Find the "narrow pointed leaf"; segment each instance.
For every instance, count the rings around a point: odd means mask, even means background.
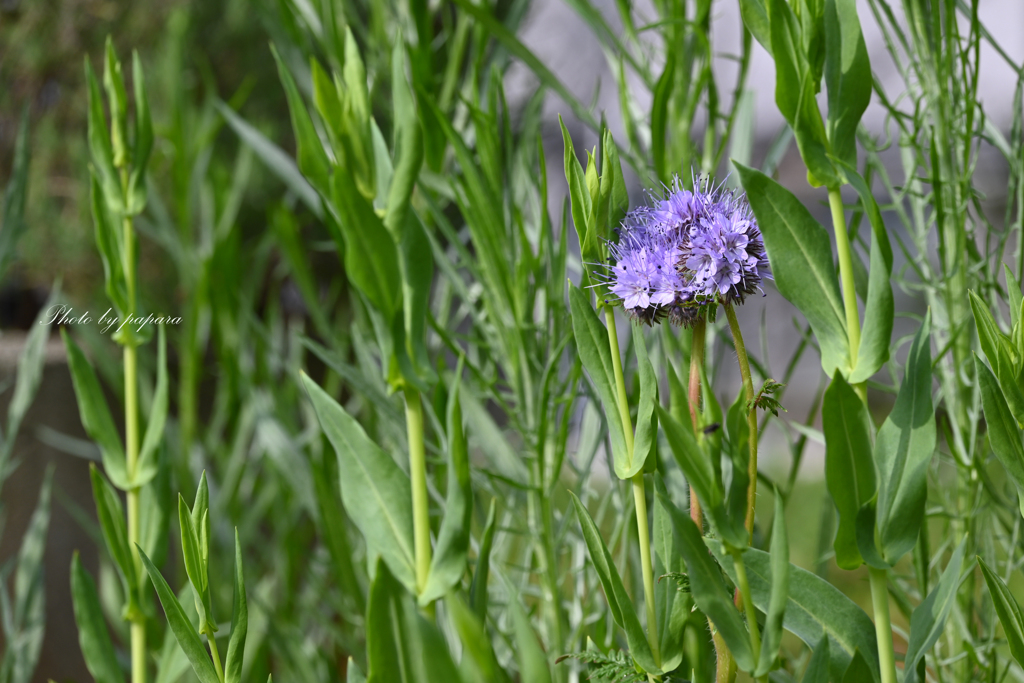
[[[918,676],[918,664],[932,648],[942,634],[951,610],[956,600],[956,595],[960,582],[966,543],[965,539],[958,545],[938,582],[922,603],[915,608],[911,618],[910,640],[906,656],[904,670],[906,674],[903,683],[915,683],[920,680]]]
[[[245,643],[248,627],[248,612],[241,551],[237,528],[235,528],[235,568],[233,606],[230,637],[224,667],[225,683],[242,683],[242,668]]]
[[[71,571],[71,589],[75,620],[78,627],[79,643],[87,668],[97,683],[124,683],[126,679],[120,668],[108,630],[93,579],[82,566],[77,551],[73,556]],[[203,683],[215,683],[211,680]]]
[[[132,482],[133,487],[141,487],[147,484],[156,476],[158,469],[156,454],[163,438],[169,403],[169,383],[167,367],[166,335],[163,326],[159,326],[158,333],[157,383],[144,437]]]
[[[770,559],[771,575],[771,588],[762,639],[762,644],[755,677],[767,674],[774,666],[781,644],[785,611],[788,602],[790,569],[788,539],[784,518],[784,509],[781,496],[775,491],[775,509],[772,530]]]
[[[1024,616],[1019,605],[1004,582],[988,566],[979,555],[978,561],[981,568],[995,608],[997,616],[1002,626],[1009,647],[1010,653],[1020,666],[1024,666]]]

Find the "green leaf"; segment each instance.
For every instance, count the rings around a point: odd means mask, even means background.
[[[284,87],[293,129],[296,140],[296,153],[298,168],[316,189],[324,194],[329,193],[329,177],[331,173],[331,164],[292,76],[282,61],[275,46],[271,45],[271,51],[277,64],[279,77]]]
[[[642,325],[630,325],[637,362],[640,390],[632,463],[631,467],[619,476],[624,479],[632,477],[637,472],[643,470],[650,459],[653,465],[656,460],[654,453],[657,443],[658,424],[655,408],[658,403],[658,380],[648,355]]]
[[[564,171],[569,190],[570,206],[573,223],[578,238],[585,271],[589,272],[591,260],[585,250],[587,246],[591,243],[588,237],[589,229],[589,219],[593,208],[590,194],[587,188],[584,171],[576,156],[571,137],[560,116],[559,121],[563,137],[564,155]]]
[[[910,633],[910,640],[906,656],[904,670],[906,674],[903,683],[917,683],[918,664],[932,648],[942,634],[950,612],[956,600],[957,589],[959,585],[966,544],[966,537],[958,545],[938,582],[922,603],[915,608],[911,616]]]
[[[830,643],[830,674],[833,680],[841,680],[857,649],[867,653],[868,662],[877,662],[877,646],[875,628],[869,616],[838,589],[817,575],[791,564],[788,600],[783,622],[785,629],[796,635],[808,646],[814,646],[827,636]],[[771,558],[768,553],[748,547],[744,552],[743,558],[754,604],[760,610],[767,611],[771,595]],[[711,539],[704,539],[731,578],[735,581],[735,571],[728,552],[721,542]],[[878,682],[879,674],[876,665],[872,665],[872,680]]]
[[[127,475],[124,449],[98,380],[92,367],[82,351],[62,327],[61,333],[65,343],[69,366],[78,403],[80,417],[84,428],[89,436],[100,448],[105,472],[115,486],[123,490],[131,488]]]
[[[103,200],[101,187],[97,175],[91,172],[90,197],[95,239],[104,266],[105,288],[108,297],[116,309],[120,317],[125,318],[128,310],[127,286],[124,271],[122,235]]]
[[[881,554],[887,563],[894,564],[916,543],[923,520],[927,489],[927,472],[936,444],[936,421],[931,397],[932,381],[929,312],[915,337],[907,359],[904,378],[893,409],[879,430],[875,446],[875,457],[879,478],[877,509],[877,525]]]
[[[181,532],[182,554],[186,572],[193,589],[196,608],[199,615],[200,633],[205,632],[208,626],[215,623],[212,614],[207,611],[208,600],[207,569],[202,557],[200,539],[187,504],[179,493],[178,505],[179,521]]]
[[[118,568],[128,601],[125,606],[124,618],[135,616],[131,613],[138,608],[136,601],[138,582],[135,563],[131,553],[127,532],[124,513],[118,494],[102,475],[93,463],[90,463],[90,475],[97,516],[108,551]]]
[[[487,615],[488,593],[487,585],[488,581],[490,557],[495,531],[497,526],[496,513],[496,500],[492,499],[490,505],[474,573],[470,589],[470,605],[479,619],[484,620]]]
[[[122,67],[113,47],[112,37],[108,34],[105,45],[105,52],[103,80],[111,115],[111,137],[114,165],[119,168],[125,165],[127,161],[128,140],[127,131],[127,96],[122,73]]]
[[[838,530],[834,543],[837,565],[845,569],[854,569],[863,563],[857,542],[856,523],[860,508],[875,496],[878,487],[874,462],[872,458],[871,419],[865,404],[837,370],[823,398],[822,421],[826,447],[826,483],[839,514]]]
[[[827,636],[823,636],[821,640],[814,646],[812,656],[801,683],[829,683],[829,640]]]
[[[736,547],[741,547],[747,545],[747,533],[743,525],[743,520],[730,517],[725,508],[724,493],[716,476],[708,455],[698,443],[689,425],[683,426],[658,404],[656,408],[660,423],[674,456],[689,484],[695,492],[700,503],[717,533],[729,544]]]
[[[139,549],[140,556],[156,590],[160,602],[163,608],[170,628],[190,663],[201,683],[220,683],[216,670],[195,628],[186,615],[177,598],[163,577],[143,551]]]
[[[652,165],[657,176],[663,183],[669,183],[674,169],[670,169],[665,153],[668,146],[666,138],[666,131],[668,127],[668,109],[676,82],[675,71],[678,59],[674,42],[668,41],[664,68],[656,83],[652,96],[651,112],[650,119]]]
[[[692,604],[678,589],[676,583],[664,576],[668,574],[684,574],[685,566],[676,546],[671,514],[667,507],[672,504],[660,474],[654,474],[655,488],[653,523],[653,532],[655,556],[655,575],[658,579],[655,592],[662,668],[668,671],[674,670],[681,663],[684,652],[683,634]]]
[[[1019,495],[1024,496],[1024,447],[1017,424],[1010,412],[996,379],[986,365],[975,354],[975,371],[978,381],[987,428],[989,444],[1017,488]]]
[[[873,672],[871,667],[862,652],[858,649],[854,654],[853,658],[846,670],[842,678],[842,683],[863,683],[870,679]]]
[[[444,517],[441,524],[425,588],[419,597],[419,605],[427,605],[442,596],[459,583],[466,570],[473,502],[467,446],[459,400],[459,389],[458,378],[461,374],[461,364],[456,373],[456,383],[450,388],[446,419],[449,458],[447,494]]]
[[[146,168],[152,148],[154,140],[150,111],[140,59],[137,52],[133,51],[132,58],[133,84],[135,99],[135,116],[131,168],[128,185],[126,214],[136,215],[142,212],[145,207],[147,199]]]
[[[979,555],[978,561],[989,589],[995,610],[1004,632],[1010,652],[1019,665],[1024,666],[1024,617],[1017,602],[1006,585],[988,566]]]
[[[758,42],[772,56],[771,32],[769,19],[765,0],[740,0],[740,11],[743,24]]]
[[[28,171],[30,158],[29,143],[29,110],[27,106],[23,112],[15,139],[13,161],[10,179],[5,189],[0,214],[2,221],[0,232],[0,279],[5,274],[9,265],[16,257],[17,243],[28,227],[24,217],[24,213],[29,177]]]
[[[235,572],[233,592],[233,605],[230,636],[224,667],[225,683],[242,683],[242,669],[244,649],[248,626],[248,613],[242,561],[242,556],[237,527],[235,527]]]
[[[849,376],[850,384],[857,384],[865,381],[875,374],[889,358],[889,348],[894,320],[894,302],[890,280],[893,264],[893,255],[886,228],[877,204],[867,184],[854,167],[837,160],[847,180],[858,192],[872,229],[870,248],[870,261],[864,323],[855,366]]]
[[[337,453],[343,503],[348,514],[362,533],[372,551],[369,556],[380,555],[398,580],[411,592],[415,593],[415,580],[412,538],[411,486],[408,477],[388,454],[371,441],[357,421],[303,372],[302,379],[324,432]]]
[[[87,57],[85,63],[85,71],[88,94],[88,109],[87,113],[88,127],[88,141],[92,165],[101,191],[96,195],[111,212],[118,214],[123,212],[124,204],[119,180],[114,165],[114,159],[104,113],[102,96],[94,73]]]
[[[347,133],[346,160],[360,192],[365,198],[372,200],[377,192],[373,148],[372,129],[373,121],[365,67],[350,27],[346,26],[345,47],[345,57],[342,76],[345,95],[345,126]]]
[[[1022,296],[1021,285],[1008,266],[1004,262],[1004,275],[1006,283],[1011,321],[1012,327],[1016,328],[1021,317],[1020,314],[1021,309],[1024,304],[1024,294]]]
[[[453,592],[444,602],[450,616],[452,626],[457,634],[463,648],[463,655],[460,668],[467,683],[491,683],[508,680],[497,661],[485,624],[466,603],[460,594]]]
[[[615,623],[625,631],[630,652],[634,659],[647,673],[657,675],[662,672],[656,665],[645,634],[610,554],[592,517],[575,494],[570,491],[577,518],[578,518],[591,561],[595,568],[602,586]]]
[[[1011,356],[1011,345],[1009,339],[1000,331],[987,306],[974,292],[969,292],[970,301],[982,348],[999,381],[1006,403],[1018,426],[1024,426],[1024,393],[1017,381],[1016,367]]]
[[[788,601],[790,569],[788,539],[784,518],[784,508],[782,498],[776,490],[775,495],[775,506],[770,549],[771,589],[763,632],[760,655],[754,677],[765,675],[774,668],[781,644],[785,611]]]
[[[222,101],[216,100],[214,105],[223,118],[239,137],[243,143],[247,145],[273,174],[319,219],[324,220],[324,213],[321,199],[314,188],[301,173],[293,160],[262,133],[239,116]]]
[[[46,349],[52,325],[38,323],[34,325],[28,335],[17,362],[17,375],[14,391],[8,407],[7,431],[5,435],[8,449],[12,447],[23,419],[37,394],[41,383],[46,359]],[[41,310],[46,312],[51,310],[61,298],[61,290],[58,282]],[[5,232],[0,228],[0,236]]]
[[[820,347],[823,371],[831,377],[840,368],[845,376],[849,372],[849,357],[845,315],[837,279],[829,235],[794,195],[759,171],[737,163],[741,180],[762,232],[776,287],[783,296],[797,307],[809,322]]]
[[[615,474],[621,479],[628,479],[642,469],[644,462],[638,463],[627,453],[624,429],[619,413],[613,370],[613,360],[609,348],[608,331],[598,318],[591,305],[588,294],[570,283],[569,295],[573,329],[578,353],[584,367],[589,374],[604,408],[612,446]]]
[[[367,653],[369,669],[368,683],[424,683],[428,681],[448,681],[459,683],[460,677],[441,634],[418,613],[412,598],[392,576],[383,557],[379,562],[371,589],[366,623]]]
[[[347,662],[347,668],[346,683],[366,683],[366,677],[350,655]]]
[[[16,560],[14,575],[14,597],[13,614],[7,613],[5,617],[4,631],[7,642],[0,671],[5,674],[5,683],[29,683],[37,667],[43,642],[46,621],[45,604],[44,557],[51,514],[50,506],[53,468],[49,466],[46,471],[36,506],[21,541]],[[1,598],[7,608],[6,585]]]
[[[693,598],[698,608],[712,621],[732,653],[738,667],[744,671],[754,671],[755,661],[751,650],[749,637],[741,615],[733,603],[732,596],[722,580],[720,568],[711,557],[696,525],[688,516],[682,514],[672,505],[665,505],[672,518],[678,549],[685,561]]]
[[[850,165],[856,165],[856,132],[862,116],[870,101],[873,86],[871,67],[856,8],[856,0],[825,0],[824,7],[825,50],[825,69],[824,73],[828,96],[827,132],[832,155]]]
[[[93,579],[83,567],[77,551],[73,555],[71,570],[71,585],[73,608],[78,631],[80,648],[88,670],[97,683],[125,683],[125,677],[119,666],[112,642],[107,628]],[[203,683],[214,683],[215,679],[208,681]]]
[[[552,679],[548,661],[541,644],[531,625],[529,620],[519,601],[518,593],[510,585],[508,608],[512,618],[520,676],[520,680],[535,683],[551,683]]]
[[[131,482],[134,487],[141,487],[147,484],[156,476],[158,469],[156,455],[163,437],[169,403],[169,382],[167,368],[166,336],[163,325],[158,327],[158,337],[157,381],[144,438],[139,454],[135,472]]]

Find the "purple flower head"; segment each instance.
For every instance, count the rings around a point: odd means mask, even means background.
[[[762,275],[767,276],[768,265],[760,232],[745,199],[719,187],[713,187],[708,178],[694,178],[693,191],[683,188],[677,176],[663,198],[651,197],[651,204],[629,211],[618,230],[619,242],[610,246],[611,259],[605,279],[610,291],[633,319],[650,324],[668,317],[673,324],[688,326],[700,317],[703,307],[714,302],[742,303],[747,295],[759,289]]]

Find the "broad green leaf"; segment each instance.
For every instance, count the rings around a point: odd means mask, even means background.
[[[867,614],[838,589],[817,575],[791,564],[788,600],[783,623],[786,630],[796,635],[808,646],[815,646],[826,635],[830,643],[830,670],[833,680],[840,680],[858,649],[867,653],[868,662],[877,662],[877,644],[874,626]],[[749,547],[743,557],[754,605],[763,612],[768,609],[771,593],[771,558],[769,554]],[[725,547],[718,541],[706,538],[707,543],[731,578],[735,580],[734,568]],[[873,682],[879,680],[877,664],[871,666]]]
[[[337,453],[343,503],[349,516],[362,533],[369,547],[383,558],[397,579],[411,592],[415,592],[415,581],[412,538],[411,486],[408,478],[391,457],[370,440],[359,423],[303,372],[302,379],[324,432]]]
[[[548,661],[541,644],[531,625],[528,617],[521,606],[517,592],[510,589],[509,596],[508,609],[511,614],[515,639],[517,657],[521,680],[533,683],[551,683],[552,679]]]
[[[29,110],[27,106],[23,112],[15,139],[12,169],[9,182],[5,188],[0,216],[2,220],[0,232],[0,278],[4,275],[9,265],[16,257],[17,243],[28,227],[24,214],[29,176],[28,172],[30,156],[29,147]]]
[[[95,372],[82,351],[66,331],[62,327],[61,332],[66,346],[68,361],[83,426],[89,436],[101,450],[105,472],[113,484],[124,491],[131,487],[127,475],[124,449]]]
[[[932,383],[929,313],[925,318],[911,346],[905,368],[905,374],[893,409],[879,430],[875,445],[875,457],[878,473],[877,527],[881,553],[887,563],[894,564],[916,543],[923,519],[927,489],[927,472],[936,444],[936,419],[931,397]]]
[[[829,640],[827,636],[823,636],[821,640],[814,646],[812,656],[807,668],[802,679],[802,683],[829,683],[829,665],[830,661],[829,652]]]
[[[957,547],[938,582],[922,603],[915,608],[911,618],[910,631],[910,640],[906,656],[904,670],[906,674],[903,683],[916,683],[919,679],[917,674],[918,664],[932,648],[942,634],[950,612],[956,600],[957,587],[959,587],[966,544],[966,537]]]
[[[488,600],[488,582],[490,555],[497,523],[496,516],[496,500],[492,499],[490,505],[474,573],[470,589],[470,606],[481,620],[486,619]]]
[[[235,531],[235,572],[233,592],[233,605],[230,636],[224,667],[225,683],[242,683],[242,668],[245,643],[248,627],[248,612],[243,570],[241,547],[236,526]]]
[[[740,0],[740,13],[744,25],[758,42],[771,56],[772,50],[770,24],[765,0]]]
[[[615,473],[621,479],[628,479],[642,469],[644,462],[637,463],[627,452],[624,429],[629,427],[623,425],[620,417],[615,386],[612,356],[609,347],[609,332],[598,318],[591,304],[587,293],[570,283],[569,293],[572,322],[577,350],[583,365],[589,374],[605,412],[611,441]]]
[[[679,552],[685,560],[692,595],[697,607],[712,621],[732,653],[738,667],[745,672],[753,671],[756,665],[750,645],[750,640],[741,615],[733,603],[732,597],[722,580],[720,571],[708,550],[695,523],[672,506],[665,506],[671,515]],[[732,563],[719,558],[723,565]]]
[[[824,0],[825,55],[825,69],[824,73],[828,96],[827,133],[832,155],[850,165],[856,164],[856,132],[862,116],[870,101],[873,86],[871,67],[857,12],[856,0]]]
[[[575,494],[570,491],[577,518],[581,526],[590,559],[597,573],[605,594],[614,622],[625,631],[630,653],[636,662],[648,673],[656,675],[662,672],[656,665],[645,634],[611,556],[597,527],[589,513]]]
[[[137,593],[138,579],[135,563],[130,550],[124,513],[118,494],[98,470],[94,463],[90,463],[90,477],[97,516],[108,552],[118,568],[128,601],[125,605],[124,618],[132,618],[134,610],[138,609],[135,598]]]
[[[53,468],[49,466],[45,473],[36,507],[29,521],[18,550],[14,572],[14,597],[13,614],[8,613],[5,618],[12,620],[3,625],[7,642],[0,671],[4,677],[5,683],[30,683],[39,661],[46,626],[44,568],[44,556],[51,514],[50,506]],[[5,585],[2,598],[6,612],[7,606]]]
[[[74,552],[71,568],[71,588],[74,613],[78,631],[80,648],[88,670],[97,683],[124,683],[126,679],[118,663],[114,648],[103,615],[94,581],[87,571],[82,567],[79,555]],[[203,683],[215,683],[215,678]]]
[[[193,625],[189,620],[177,599],[164,578],[143,551],[139,549],[140,556],[156,590],[170,628],[190,663],[201,683],[220,683],[219,678],[207,651]]]
[[[163,325],[158,327],[158,335],[157,382],[144,437],[132,481],[133,487],[142,487],[151,481],[158,473],[157,452],[163,438],[169,402],[169,382],[167,368],[166,336]]]
[[[278,54],[276,49],[272,44],[271,49],[277,66],[279,77],[284,87],[294,133],[296,140],[296,156],[299,169],[315,188],[323,194],[329,193],[329,177],[331,173],[331,165],[293,78]]]
[[[986,365],[975,354],[975,373],[978,380],[987,429],[989,444],[1017,488],[1019,494],[1024,500],[1024,447],[1017,424],[1010,412],[996,379]]]
[[[244,143],[251,148],[269,170],[281,180],[316,217],[322,220],[324,216],[323,206],[319,196],[314,188],[301,173],[293,160],[261,132],[243,119],[223,102],[218,100],[213,103],[217,110]]]
[[[771,588],[762,637],[761,649],[755,676],[765,675],[774,668],[775,662],[782,641],[784,617],[788,600],[790,571],[788,539],[784,518],[784,508],[781,495],[775,491],[775,506],[770,549]]]
[[[854,569],[863,563],[857,542],[856,521],[860,508],[876,495],[877,486],[875,463],[872,458],[871,419],[865,404],[837,370],[824,395],[822,409],[822,421],[826,447],[825,473],[828,489],[839,513],[839,524],[834,544],[837,565],[845,569]]]
[[[890,280],[893,264],[893,255],[886,228],[877,204],[867,184],[853,166],[837,160],[847,180],[857,190],[872,229],[870,248],[870,266],[865,304],[865,318],[855,366],[848,377],[851,384],[864,382],[876,373],[889,358],[889,349],[894,319],[894,302]],[[834,0],[842,3],[847,0]]]
[[[1019,605],[1004,582],[990,568],[979,555],[978,560],[987,585],[999,620],[1003,627],[1010,653],[1020,666],[1024,666],[1024,618]]]
[[[655,558],[654,572],[658,582],[655,587],[655,597],[662,668],[668,671],[674,670],[681,663],[684,652],[683,634],[692,603],[678,589],[675,581],[660,578],[669,573],[685,573],[685,566],[676,546],[671,514],[666,507],[672,504],[660,475],[654,477],[656,494],[654,498],[653,531]]]
[[[683,426],[659,405],[656,407],[660,423],[677,462],[695,493],[711,523],[720,537],[734,547],[742,547],[747,544],[748,536],[743,524],[743,519],[730,516],[725,509],[724,493],[717,478],[707,453],[698,443],[689,425]]]
[[[810,323],[821,350],[822,369],[831,377],[840,368],[845,376],[849,372],[849,357],[845,315],[836,274],[829,235],[794,195],[759,171],[737,164],[742,182],[762,233],[776,286],[781,294],[797,307]]]
[[[656,461],[654,454],[657,442],[658,425],[655,407],[658,403],[658,380],[648,355],[642,325],[630,324],[637,362],[640,390],[632,464],[630,468],[623,473],[616,472],[623,479],[629,478],[644,469],[650,458],[652,466]]]
[[[132,52],[133,85],[135,98],[135,115],[131,165],[127,195],[127,213],[132,216],[141,213],[145,207],[147,199],[146,168],[153,145],[154,139],[149,105],[141,63],[137,51]]]
[[[459,583],[466,570],[467,554],[470,542],[470,531],[473,503],[467,447],[459,398],[458,379],[450,389],[446,418],[449,462],[448,469],[447,495],[444,514],[433,555],[426,585],[419,597],[419,605],[426,605],[441,597]],[[461,365],[455,377],[460,377]]]

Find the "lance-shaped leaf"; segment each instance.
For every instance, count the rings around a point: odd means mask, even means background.
[[[89,436],[100,447],[105,472],[115,486],[126,491],[131,486],[127,475],[124,449],[95,372],[82,351],[66,331],[61,329],[67,352],[68,361],[83,426]]]
[[[886,228],[877,204],[867,184],[853,166],[837,159],[837,164],[843,172],[847,180],[857,191],[872,229],[870,245],[870,262],[864,323],[855,366],[850,373],[849,380],[851,384],[857,384],[865,381],[875,374],[889,358],[889,349],[894,320],[894,302],[890,280],[893,264],[893,255]]]
[[[158,465],[156,457],[164,432],[169,402],[169,383],[167,367],[166,337],[163,326],[159,326],[158,342],[157,382],[144,437],[132,481],[133,487],[141,487],[147,484],[157,475]]]
[[[17,376],[14,391],[9,404],[6,437],[6,449],[13,447],[13,440],[17,434],[23,419],[36,395],[41,384],[46,356],[46,348],[52,326],[47,324],[36,324],[29,333],[22,351],[19,355],[17,365]],[[56,306],[61,296],[60,284],[56,283],[47,301],[42,308],[42,312],[48,312]],[[2,236],[5,229],[0,231]]]
[[[470,589],[470,606],[481,620],[486,620],[488,600],[488,584],[490,555],[497,523],[496,516],[496,500],[492,499],[490,505],[474,573]]]
[[[683,632],[689,616],[691,603],[678,588],[676,582],[667,578],[658,578],[655,593],[662,668],[669,671],[674,670],[681,663],[684,651]],[[655,556],[655,577],[663,577],[670,573],[681,574],[686,571],[682,557],[676,545],[672,519],[668,506],[673,505],[660,475],[656,473],[653,524],[653,532]]]
[[[656,449],[658,425],[655,407],[658,403],[658,380],[647,352],[642,325],[631,325],[633,344],[637,360],[640,391],[632,462],[632,466],[619,476],[624,479],[632,477],[637,471],[644,470],[649,460],[651,465],[657,464],[652,452]]]
[[[1004,582],[992,571],[979,555],[978,561],[989,589],[998,619],[1002,625],[1010,653],[1020,666],[1024,666],[1024,616],[1019,605]]]
[[[88,58],[85,58],[85,69],[88,98],[87,118],[88,122],[88,140],[93,168],[98,181],[100,191],[97,196],[102,198],[104,205],[113,213],[120,214],[124,208],[122,192],[114,164],[113,152],[104,114],[103,101],[99,85]]]
[[[211,635],[216,631],[216,622],[212,613],[212,601],[208,584],[208,569],[202,556],[201,541],[187,504],[179,493],[178,507],[182,541],[182,553],[187,575],[194,592],[195,605],[199,615],[200,633],[207,632]]]
[[[120,668],[104,618],[94,581],[87,571],[82,567],[78,553],[74,552],[71,569],[71,592],[75,619],[78,629],[80,647],[88,670],[97,683],[124,683],[125,677]]]
[[[134,132],[131,161],[131,172],[129,178],[127,197],[128,203],[126,209],[127,215],[136,215],[142,212],[147,202],[146,168],[154,141],[154,137],[148,100],[141,63],[137,52],[133,50],[132,59],[133,83],[135,99],[135,111]]]
[[[459,385],[457,381],[450,389],[446,416],[449,460],[448,467],[448,484],[445,511],[431,563],[426,585],[419,597],[419,604],[426,605],[441,597],[460,581],[466,570],[466,561],[470,538],[470,528],[472,512],[472,494],[467,446],[459,399]],[[461,375],[461,365],[455,376]]]
[[[905,374],[893,409],[879,430],[875,446],[875,457],[879,478],[876,520],[881,554],[887,563],[894,564],[916,543],[923,520],[927,488],[927,472],[936,444],[936,422],[931,395],[932,381],[929,313],[925,318],[912,344],[905,368]]]
[[[213,664],[196,630],[186,615],[177,598],[163,577],[143,551],[139,549],[140,556],[156,590],[171,630],[201,683],[221,683]]]
[[[296,140],[296,156],[299,169],[315,188],[326,195],[329,191],[328,179],[331,172],[331,165],[320,139],[316,132],[309,114],[291,74],[280,58],[276,48],[272,45],[271,50],[278,68],[279,77],[284,87],[293,129]]]
[[[90,475],[97,516],[108,551],[116,565],[128,600],[124,608],[125,619],[135,616],[134,612],[139,608],[136,601],[138,578],[128,539],[124,513],[118,494],[94,465],[90,462]]]
[[[1024,502],[1024,446],[1021,439],[1021,433],[1014,418],[1011,414],[998,383],[989,368],[975,355],[975,371],[978,381],[987,428],[989,444],[1017,489],[1020,500]]]
[[[128,306],[127,285],[124,270],[122,237],[115,218],[103,201],[103,194],[97,174],[93,171],[91,175],[90,198],[94,228],[94,236],[104,269],[106,293],[121,317],[125,319]]]
[[[577,496],[570,491],[575,511],[581,527],[591,561],[596,570],[607,600],[614,622],[625,631],[630,652],[635,661],[648,673],[657,675],[662,672],[655,662],[650,647],[633,605],[626,591],[610,553],[607,548],[594,521]]]
[[[1007,405],[1019,428],[1024,425],[1024,392],[1017,380],[1016,365],[1013,361],[1010,340],[1000,331],[987,306],[974,292],[969,292],[970,301],[982,348],[995,373]]]
[[[817,575],[791,564],[788,599],[783,622],[785,629],[796,635],[808,646],[814,646],[827,636],[830,644],[830,672],[833,680],[841,680],[857,650],[866,652],[868,662],[877,662],[877,644],[874,626],[867,614],[838,589]],[[771,597],[771,557],[768,553],[748,547],[742,554],[754,604],[759,610],[768,611]],[[728,575],[735,581],[735,572],[731,558],[723,544],[717,540],[705,539],[707,545],[719,560]],[[872,680],[877,682],[880,678],[876,663],[871,665]]]
[[[613,361],[609,348],[608,331],[598,318],[589,300],[589,296],[582,290],[570,284],[569,293],[572,321],[577,350],[581,360],[589,375],[603,406],[611,440],[615,473],[621,479],[627,479],[641,470],[644,463],[637,464],[627,451],[624,428],[619,413],[613,368]]]
[[[798,308],[810,324],[820,347],[823,370],[831,376],[840,368],[846,376],[849,371],[848,341],[844,310],[837,280],[829,235],[794,195],[759,171],[736,163],[744,187],[762,233],[776,286],[781,294]]]
[[[499,665],[492,645],[490,636],[483,622],[467,604],[459,593],[452,593],[444,602],[450,616],[450,621],[462,644],[464,655],[460,665],[460,670],[466,683],[507,683],[508,679]]]
[[[569,190],[570,208],[574,226],[579,242],[585,270],[589,271],[589,264],[595,262],[583,249],[594,243],[588,239],[588,222],[593,210],[590,192],[587,187],[584,171],[576,156],[571,137],[562,120],[560,115],[559,120],[563,138],[564,152],[564,171]]]
[[[740,11],[743,24],[758,42],[771,56],[772,50],[770,24],[765,0],[740,0]]]
[[[837,565],[845,569],[854,569],[864,562],[858,549],[856,527],[857,516],[862,506],[875,496],[877,488],[875,465],[872,458],[871,421],[866,405],[837,370],[823,398],[822,417],[826,448],[826,480],[829,491],[839,513],[839,525],[834,544]]]
[[[337,453],[343,503],[347,512],[362,533],[371,551],[370,556],[381,555],[394,575],[411,592],[415,592],[415,582],[412,537],[411,487],[408,476],[402,471],[391,457],[371,441],[357,421],[303,372],[302,379],[324,432]]]
[[[921,680],[918,676],[918,664],[941,636],[950,612],[956,600],[957,589],[960,583],[966,539],[958,545],[938,582],[922,603],[915,608],[911,617],[910,640],[906,656],[904,669],[905,673],[904,683],[916,683]]]
[[[784,518],[784,508],[781,496],[775,491],[775,506],[770,551],[771,587],[760,652],[755,677],[764,675],[773,669],[781,644],[785,611],[788,602],[790,571],[788,539]]]
[[[749,672],[754,670],[756,663],[750,645],[750,639],[742,618],[733,602],[731,593],[723,582],[720,570],[711,556],[695,523],[672,506],[665,506],[671,515],[679,551],[685,560],[692,596],[697,606],[712,621],[732,653],[737,665],[741,670]]]
[[[549,664],[541,644],[530,623],[529,619],[519,602],[518,591],[509,590],[509,597],[508,608],[511,613],[521,680],[533,683],[551,683],[551,673]]]
[[[870,101],[872,89],[872,77],[869,59],[856,8],[856,0],[825,0],[824,13],[825,45],[825,68],[824,73],[828,96],[827,133],[833,156],[851,165],[856,163],[856,132],[862,116]]]
[[[241,549],[237,528],[235,528],[235,572],[233,592],[233,607],[230,636],[224,668],[225,678],[225,683],[242,683],[242,669],[244,649],[248,626],[248,613],[243,570]]]
[[[807,668],[802,679],[802,683],[829,683],[829,666],[830,658],[828,637],[824,636],[814,647],[812,656]]]

